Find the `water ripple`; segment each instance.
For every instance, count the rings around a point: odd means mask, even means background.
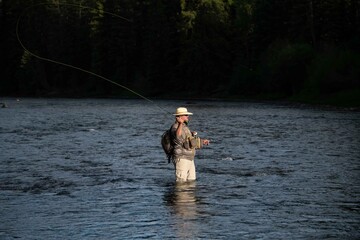
[[[181,105],[186,106],[194,113],[189,126],[198,132],[201,137],[211,138],[211,145],[197,152],[197,181],[183,185],[175,184],[173,166],[167,162],[160,146],[160,135],[174,121],[173,116],[155,114],[154,109],[140,100],[62,99],[25,99],[15,104],[8,99],[8,108],[0,113],[0,239],[202,239],[360,239],[360,165],[359,112],[353,112],[277,104],[257,103],[157,101],[162,107],[173,109]]]

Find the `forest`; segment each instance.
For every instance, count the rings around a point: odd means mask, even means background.
[[[356,0],[76,0],[0,0],[0,62],[2,69],[0,84],[0,96],[60,97],[104,97],[137,98],[132,92],[95,76],[99,75],[150,98],[173,99],[247,99],[284,100],[345,106],[360,106],[360,2]]]

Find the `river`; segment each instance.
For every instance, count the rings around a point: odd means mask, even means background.
[[[360,239],[360,112],[276,103],[203,101],[155,101],[155,105],[142,100],[94,99],[20,99],[2,98],[8,107],[0,110],[0,239]],[[190,119],[189,128],[197,131],[199,136],[211,139],[210,145],[198,151],[196,158],[197,182],[188,184],[175,184],[173,166],[167,162],[160,145],[160,135],[174,122],[174,117],[165,111],[174,112],[178,106],[185,106],[194,114]]]

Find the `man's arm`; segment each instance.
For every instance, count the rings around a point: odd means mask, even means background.
[[[177,117],[176,119],[178,123],[178,127],[176,131],[177,138],[178,137],[180,137],[182,135],[183,125],[184,120],[180,117]]]

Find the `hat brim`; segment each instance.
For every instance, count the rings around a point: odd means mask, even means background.
[[[182,113],[177,113],[172,115],[177,116],[189,115],[193,115],[193,113],[189,112],[184,112]]]

